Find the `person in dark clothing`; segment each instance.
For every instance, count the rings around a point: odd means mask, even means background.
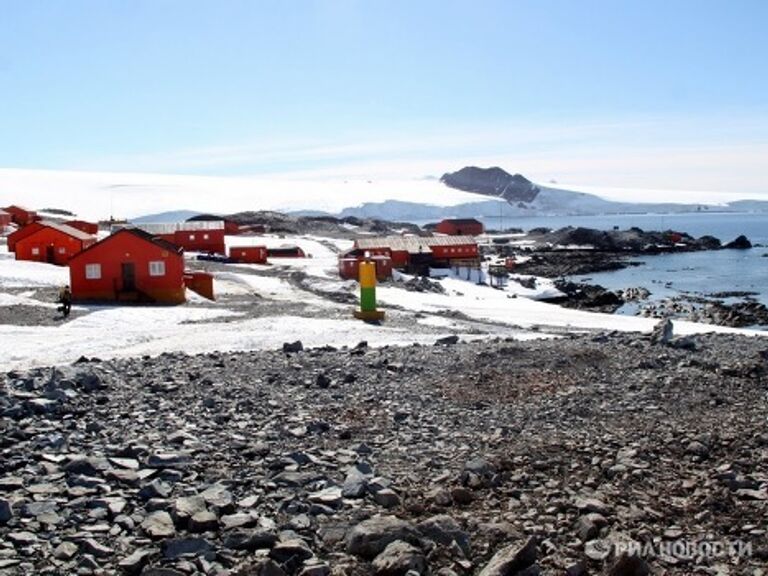
[[[69,316],[71,308],[71,299],[72,295],[69,286],[65,286],[60,289],[58,302],[62,305],[57,309],[62,313],[65,318]]]

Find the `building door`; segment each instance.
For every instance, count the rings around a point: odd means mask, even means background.
[[[135,280],[135,267],[134,263],[122,263],[122,289],[125,291],[135,291],[136,287]]]
[[[54,246],[50,245],[46,247],[46,262],[51,264],[55,263],[55,250]]]

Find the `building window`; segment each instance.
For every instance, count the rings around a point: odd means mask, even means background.
[[[101,265],[97,263],[93,264],[87,264],[85,267],[85,275],[86,279],[93,280],[101,278]]]
[[[60,247],[58,250],[58,251],[60,254],[64,254],[66,253],[66,249],[64,247]]]
[[[34,255],[39,255],[40,251],[39,252],[39,248],[35,247],[34,246],[31,250],[31,254]]]
[[[209,238],[209,234],[204,234],[203,237],[204,240],[208,240]]]
[[[150,261],[149,264],[149,272],[150,276],[165,276],[165,261]]]
[[[190,234],[189,236],[189,240],[192,241],[196,240],[195,239],[195,235],[194,234]]]

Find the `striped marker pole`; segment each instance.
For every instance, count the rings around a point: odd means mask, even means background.
[[[377,310],[376,303],[376,267],[374,262],[366,260],[359,263],[360,302],[360,310],[354,312],[354,316],[359,319],[370,321],[382,320],[385,312]]]

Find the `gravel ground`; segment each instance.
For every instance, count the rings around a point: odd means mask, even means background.
[[[189,356],[177,354],[109,361],[83,359],[72,366],[7,373],[0,378],[0,572],[7,574],[209,574],[318,575],[413,574],[499,576],[517,574],[766,574],[768,570],[768,432],[766,428],[768,345],[763,339],[719,335],[667,340],[662,332],[653,337],[610,333],[530,342],[498,340],[397,348],[303,349],[297,343],[274,352]],[[684,545],[698,552],[724,549],[723,554],[682,554]]]

